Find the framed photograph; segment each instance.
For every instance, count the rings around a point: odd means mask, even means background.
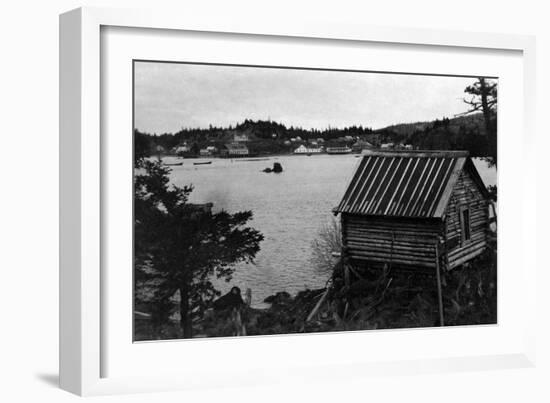
[[[526,36],[387,28],[308,22],[297,25],[245,19],[215,22],[161,13],[80,8],[60,16],[60,172],[60,384],[65,390],[86,395],[290,381],[296,377],[317,379],[386,373],[392,374],[534,366],[534,319],[524,312],[533,312],[536,265],[533,252],[534,212],[527,210],[533,167],[527,163],[533,145],[534,39]]]

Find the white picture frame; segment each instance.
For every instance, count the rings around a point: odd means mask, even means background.
[[[106,166],[101,134],[104,129],[102,124],[101,69],[101,31],[105,27],[192,31],[196,34],[212,32],[261,38],[319,39],[332,41],[334,47],[343,42],[390,44],[456,49],[471,49],[483,53],[492,50],[520,52],[521,58],[523,95],[519,101],[523,107],[519,128],[523,145],[519,151],[519,162],[528,161],[534,149],[535,40],[530,36],[398,28],[386,28],[311,21],[287,22],[264,19],[235,18],[220,20],[198,19],[191,15],[145,10],[115,10],[99,8],[81,8],[61,15],[60,20],[60,384],[63,389],[81,395],[145,392],[200,387],[280,381],[292,382],[294,378],[329,379],[385,373],[394,375],[427,372],[522,367],[533,366],[535,361],[535,288],[536,268],[534,242],[528,242],[535,232],[535,210],[518,209],[516,219],[508,228],[499,221],[504,231],[520,231],[523,238],[516,251],[524,280],[521,303],[523,312],[533,312],[533,317],[527,317],[513,329],[517,339],[502,348],[500,353],[478,351],[463,355],[434,353],[417,358],[395,356],[374,361],[360,355],[342,361],[318,360],[307,348],[304,337],[287,336],[215,340],[217,351],[229,347],[240,355],[290,346],[303,353],[281,370],[281,362],[260,372],[247,373],[252,367],[242,364],[240,370],[227,379],[222,376],[226,368],[221,364],[216,372],[201,367],[195,374],[189,372],[189,361],[156,376],[129,374],[105,375],[105,357],[109,356],[103,318],[109,314],[102,282],[105,245],[102,238],[102,208],[104,201]],[[326,345],[335,345],[345,336],[346,344],[357,345],[368,337],[366,332],[356,332],[351,335],[333,334],[320,336]],[[434,340],[466,337],[472,329],[456,328],[422,334]],[[526,192],[504,192],[503,197],[516,197],[514,205],[523,206],[533,203]],[[405,341],[409,333],[405,330],[397,332],[375,332],[377,341],[383,337]],[[524,176],[524,186],[534,186],[534,177],[526,163],[518,175]],[[166,353],[181,347],[181,343],[163,343],[162,350]],[[197,350],[206,347],[197,343]]]

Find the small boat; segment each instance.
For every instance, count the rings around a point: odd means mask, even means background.
[[[193,165],[207,165],[212,163],[212,161],[208,161],[204,162],[194,162]]]
[[[166,163],[163,165],[172,166],[179,166],[183,165],[183,162],[178,162],[180,163]]]

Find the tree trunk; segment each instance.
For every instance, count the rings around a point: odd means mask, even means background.
[[[493,159],[495,166],[497,165],[497,150],[496,131],[496,127],[495,123],[496,119],[493,119],[492,112],[490,108],[488,102],[489,89],[487,88],[486,83],[484,78],[479,78],[480,86],[480,90],[481,102],[488,142],[489,149],[489,153]]]
[[[193,335],[191,318],[189,312],[189,296],[186,288],[181,286],[180,290],[180,327],[184,338],[192,338]]]

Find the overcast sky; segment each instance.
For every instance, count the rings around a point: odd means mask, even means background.
[[[184,128],[234,125],[246,119],[270,119],[284,124],[311,128],[344,127],[354,125],[376,128],[384,127],[392,124],[431,120],[444,117],[451,117],[466,110],[466,105],[462,101],[465,87],[476,80],[469,78],[350,72],[320,71],[286,69],[143,62],[135,62],[135,125],[137,129],[151,133],[172,133]]]

